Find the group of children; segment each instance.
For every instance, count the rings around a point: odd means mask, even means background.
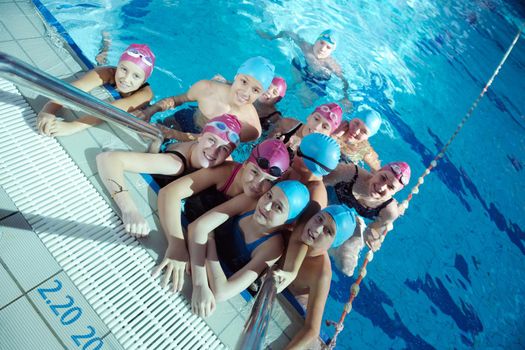
[[[147,80],[154,68],[155,56],[146,45],[131,44],[122,55],[116,67],[98,67],[71,84],[87,92],[102,84],[114,92],[113,105],[147,121],[157,112],[168,110],[194,100],[198,107],[179,109],[169,123],[159,126],[167,139],[174,140],[159,154],[118,151],[103,152],[97,156],[99,176],[118,207],[127,232],[136,237],[146,237],[151,230],[127,189],[124,172],[153,174],[161,187],[158,197],[158,208],[161,225],[168,243],[163,260],[152,272],[154,276],[161,275],[162,287],[172,283],[173,292],[182,290],[185,272],[190,271],[193,287],[191,304],[194,313],[206,317],[214,311],[216,302],[228,299],[250,286],[270,266],[279,264],[273,275],[279,293],[286,287],[301,301],[306,310],[305,324],[286,349],[302,349],[319,337],[324,307],[329,293],[332,270],[328,250],[332,248],[343,272],[352,275],[360,251],[365,243],[373,250],[379,249],[382,235],[399,215],[393,195],[408,184],[411,169],[405,162],[394,162],[381,166],[380,159],[367,140],[381,128],[381,116],[373,110],[361,110],[352,120],[343,121],[343,109],[335,102],[318,105],[304,122],[291,118],[284,118],[275,105],[286,95],[287,85],[283,78],[275,76],[273,63],[261,56],[250,58],[241,65],[231,83],[223,79],[201,80],[192,85],[187,92],[150,104],[153,94]],[[88,115],[70,123],[56,118],[60,105],[50,101],[38,115],[37,127],[40,133],[51,136],[67,135],[100,123],[98,119]],[[336,43],[333,31],[324,31],[313,46],[300,42],[308,52],[307,63],[323,67],[302,67],[312,75],[322,68],[338,69],[326,47],[333,51]],[[247,160],[242,163],[232,161],[230,155],[241,142],[258,140],[265,129],[268,137],[254,146]],[[338,202],[329,205],[327,186],[333,186]],[[360,216],[369,220],[366,226]]]

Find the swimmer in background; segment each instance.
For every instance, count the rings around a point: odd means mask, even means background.
[[[98,67],[88,72],[82,77],[70,84],[84,91],[88,92],[99,86],[103,86],[109,89],[115,100],[110,104],[127,112],[133,112],[147,105],[154,95],[146,80],[152,75],[155,61],[155,56],[147,45],[139,44],[132,44],[122,54],[116,67],[108,66]],[[93,116],[85,115],[74,121],[57,120],[56,115],[63,106],[51,100],[41,110],[37,118],[37,128],[40,134],[50,136],[59,136],[70,135],[95,125],[102,124],[101,120]]]
[[[185,93],[163,99],[141,111],[139,117],[149,120],[153,114],[171,109],[188,102],[196,101],[199,107],[195,110],[187,108],[175,112],[173,125],[178,130],[160,126],[165,137],[182,141],[189,141],[195,139],[204,124],[215,116],[227,113],[237,116],[242,126],[241,135],[241,142],[257,140],[262,132],[257,112],[253,104],[260,95],[268,89],[274,76],[274,67],[269,60],[260,56],[249,58],[240,66],[231,86],[218,81],[210,80],[202,80],[197,82]]]
[[[342,161],[346,163],[352,163],[360,165],[365,162],[373,172],[381,168],[381,163],[377,154],[371,145],[368,139],[376,134],[382,123],[382,119],[379,113],[374,110],[366,109],[357,113],[356,117],[348,121],[343,122],[336,133],[338,142],[340,143],[341,149]]]
[[[264,32],[258,31],[258,33],[262,38],[271,40],[286,37],[291,39],[302,51],[305,63],[304,65],[297,56],[292,60],[292,64],[299,74],[300,77],[305,83],[308,88],[304,93],[302,101],[304,106],[309,105],[319,98],[327,95],[326,91],[328,82],[334,73],[342,81],[344,98],[340,101],[347,111],[351,108],[351,103],[348,98],[348,94],[349,84],[343,73],[341,66],[332,55],[337,45],[337,36],[334,30],[329,29],[322,32],[317,39],[314,44],[309,43],[295,33],[290,31],[282,31],[274,36]]]
[[[286,93],[287,87],[286,81],[280,77],[275,77],[272,82],[268,90],[267,90],[255,101],[254,105],[257,111],[261,125],[263,130],[267,131],[276,124],[277,124],[282,117],[282,113],[276,108],[276,104],[283,99]]]
[[[276,104],[284,98],[287,88],[286,81],[282,77],[275,76],[269,88],[254,102],[254,106],[258,114],[261,125],[263,131],[267,131],[279,121],[283,114],[276,108]],[[233,83],[227,81],[222,75],[217,74],[211,79],[230,85]]]

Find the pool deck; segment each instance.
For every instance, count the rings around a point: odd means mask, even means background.
[[[84,287],[90,278],[69,265],[59,252],[50,248],[56,240],[62,242],[72,238],[52,236],[48,228],[54,219],[43,214],[37,219],[24,208],[32,204],[32,197],[27,201],[12,195],[16,191],[8,176],[0,174],[0,318],[0,349],[59,349],[80,347],[77,339],[72,339],[71,328],[80,334],[88,327],[93,327],[104,344],[104,348],[118,349],[141,348],[138,340],[130,341],[129,347],[113,323],[134,323],[133,315],[116,314],[113,321],[110,316],[103,315],[96,296]],[[16,57],[56,77],[70,82],[87,69],[62,39],[45,23],[32,3],[27,1],[0,0],[0,50]],[[36,148],[47,147],[65,150],[65,156],[73,160],[72,165],[80,170],[78,176],[86,181],[86,186],[103,199],[114,213],[118,213],[98,178],[95,156],[104,150],[146,150],[146,144],[138,137],[117,126],[106,123],[71,136],[57,138],[58,143],[47,137],[36,135],[34,128],[35,111],[39,111],[47,100],[22,87],[18,88],[29,105],[20,114],[31,134],[31,140],[22,139],[21,151],[26,150],[30,153]],[[138,249],[146,254],[144,266],[150,268],[163,256],[166,244],[159,226],[156,195],[139,174],[126,174],[130,192],[153,229],[150,237],[140,241],[121,235],[122,245]],[[207,327],[221,340],[200,343],[192,348],[233,348],[248,316],[253,301],[247,302],[240,296],[219,304],[215,313],[197,331],[203,333]],[[275,306],[267,337],[268,349],[282,349],[303,322],[282,298]],[[67,293],[61,297],[74,299],[83,316],[77,318],[84,321],[67,327],[75,318],[74,311],[57,317],[58,310],[50,309],[51,299],[43,288],[57,287],[57,279]],[[175,303],[182,313],[190,313],[187,301],[181,302],[168,291],[160,289],[156,280],[144,278],[145,284],[155,295],[162,294],[162,300]],[[11,93],[0,90],[0,117],[5,124],[2,106],[8,105]],[[6,174],[12,166],[0,156],[0,173]],[[14,132],[0,127],[0,140],[10,139]],[[154,348],[183,348],[176,344],[160,343]],[[108,243],[109,231],[91,248]],[[66,112],[63,118],[72,120],[78,116],[73,112]],[[183,299],[189,295],[191,281],[187,280]],[[117,221],[112,229],[122,232],[122,224]],[[82,221],[71,216],[72,225],[81,225]],[[95,96],[105,98],[105,91],[94,91]],[[82,226],[73,239],[82,239]],[[62,207],[74,206],[76,202],[67,202]],[[12,144],[4,142],[2,152]],[[17,164],[23,160],[10,159]],[[58,176],[69,177],[68,172]],[[143,333],[138,327],[136,333]],[[149,270],[140,272],[147,275]]]

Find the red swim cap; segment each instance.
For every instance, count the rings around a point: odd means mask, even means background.
[[[286,147],[282,141],[274,139],[268,139],[256,146],[253,150],[248,160],[259,167],[263,171],[275,177],[279,177],[290,167],[290,158]]]

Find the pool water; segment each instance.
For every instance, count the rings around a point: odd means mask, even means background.
[[[291,29],[312,43],[322,30],[332,27],[340,32],[340,42],[334,55],[341,64],[351,87],[350,95],[356,109],[369,106],[381,112],[387,122],[371,141],[383,161],[405,160],[411,164],[413,176],[410,186],[396,196],[399,201],[403,200],[431,160],[448,139],[498,64],[525,16],[525,5],[519,1],[484,0],[412,1],[354,1],[332,0],[319,2],[274,0],[233,2],[223,1],[80,1],[44,0],[45,4],[64,26],[86,55],[94,61],[103,31],[109,32],[113,42],[109,54],[110,62],[116,63],[120,52],[131,42],[148,43],[157,55],[157,65],[150,81],[157,98],[180,94],[197,80],[210,78],[219,73],[232,80],[238,65],[250,56],[261,55],[271,58],[278,73],[289,81],[288,95],[278,104],[284,114],[304,120],[314,107],[304,107],[296,94],[298,87],[292,84],[291,60],[299,51],[289,40],[266,41],[256,34],[256,29],[273,33]],[[400,218],[372,263],[338,342],[338,348],[411,349],[485,348],[525,349],[525,277],[523,272],[525,252],[525,187],[523,183],[525,159],[525,41],[523,34],[496,80],[435,170],[428,176],[404,217]],[[334,269],[333,283],[324,319],[338,320],[353,280]],[[314,103],[340,98],[339,81],[330,82],[329,97]],[[334,330],[324,326],[323,332],[330,337]]]

